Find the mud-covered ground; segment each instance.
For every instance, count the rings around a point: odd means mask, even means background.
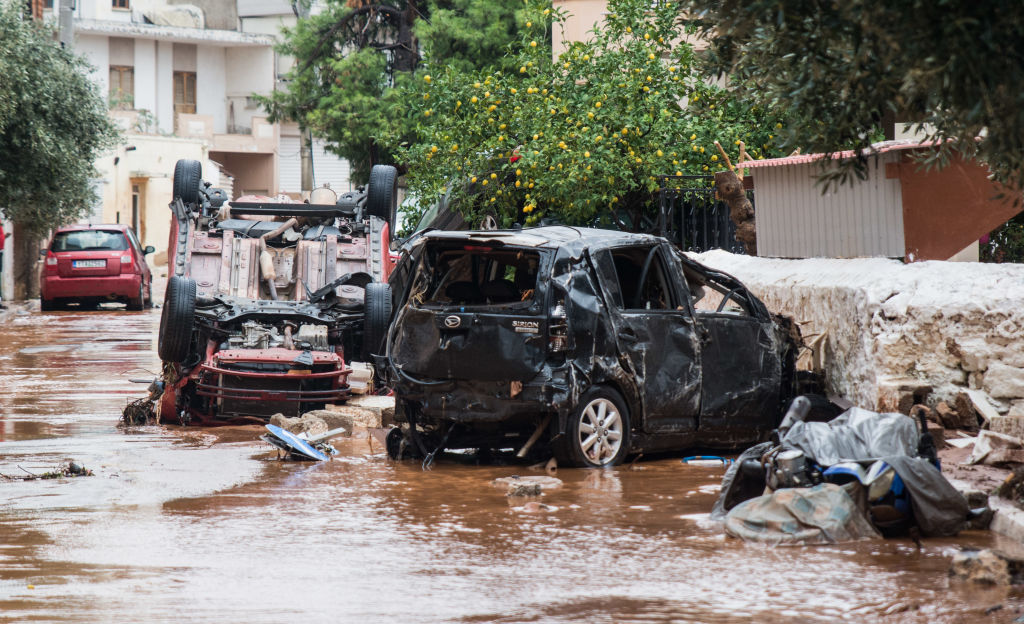
[[[717,491],[722,468],[688,466],[670,458],[607,471],[559,470],[564,486],[542,497],[547,509],[510,503],[492,479],[531,472],[524,466],[475,466],[442,457],[428,473],[416,463],[392,463],[368,437],[343,440],[338,458],[323,464],[279,462],[252,427],[215,432],[171,427],[117,428],[123,404],[144,392],[128,378],[152,376],[157,367],[154,333],[160,310],[129,314],[113,308],[95,312],[11,313],[0,319],[0,474],[15,477],[44,473],[71,457],[94,472],[94,476],[33,481],[0,478],[0,622],[712,622],[1012,622],[1024,614],[1024,595],[1015,589],[982,589],[948,581],[948,559],[958,547],[999,545],[988,533],[966,533],[956,540],[925,540],[922,550],[906,539],[823,547],[769,548],[729,540],[706,518]]]

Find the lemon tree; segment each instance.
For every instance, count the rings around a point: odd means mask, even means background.
[[[516,38],[516,13],[522,9],[521,0],[384,0],[377,2],[352,2],[348,0],[325,0],[314,14],[299,20],[293,28],[283,30],[284,38],[277,52],[297,59],[283,81],[285,85],[267,97],[256,96],[273,121],[291,120],[325,140],[329,150],[350,161],[352,179],[358,183],[366,182],[373,163],[402,165],[384,143],[383,136],[407,138],[413,131],[403,113],[407,108],[403,86],[425,57],[464,70],[479,70],[494,67],[504,60],[505,47]]]
[[[394,146],[407,166],[410,190],[423,210],[445,194],[470,219],[491,214],[507,227],[516,222],[533,225],[548,217],[567,224],[591,224],[608,220],[612,210],[631,219],[652,208],[660,175],[709,175],[725,166],[713,143],[718,139],[736,160],[740,140],[754,159],[774,154],[775,136],[785,122],[765,107],[751,107],[713,83],[699,69],[677,5],[639,0],[610,0],[604,22],[596,26],[589,41],[571,43],[563,53],[552,55],[552,32],[561,29],[567,14],[540,0],[526,0],[517,40],[510,48],[502,70],[466,71],[438,60],[420,69],[409,83],[406,114],[415,129],[415,140]]]

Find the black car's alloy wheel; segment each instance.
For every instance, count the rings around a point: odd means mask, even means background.
[[[556,455],[561,463],[578,466],[593,467],[611,466],[622,462],[629,449],[630,419],[621,396],[610,388],[599,386],[590,389],[582,395],[567,424],[565,435],[560,438],[556,447]]]

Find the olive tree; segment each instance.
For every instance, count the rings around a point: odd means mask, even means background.
[[[520,24],[520,34],[501,69],[471,72],[438,59],[418,72],[408,88],[413,94],[406,114],[415,128],[415,139],[397,146],[408,166],[409,189],[422,210],[446,193],[468,217],[493,216],[506,226],[514,222],[534,224],[546,216],[571,225],[607,220],[612,211],[624,219],[636,219],[649,209],[661,175],[708,175],[725,167],[713,142],[718,140],[736,157],[741,140],[754,159],[771,153],[782,120],[765,106],[753,107],[713,83],[700,70],[677,4],[636,0],[609,0],[607,15],[588,41],[572,42],[564,52],[553,58],[551,34],[567,15],[541,0],[527,0]]]
[[[92,184],[97,175],[93,163],[103,150],[111,146],[118,134],[108,117],[105,101],[88,75],[90,68],[85,60],[66,51],[55,41],[52,29],[24,18],[18,5],[4,3],[0,5],[0,211],[19,226],[37,234],[85,215],[96,200]]]

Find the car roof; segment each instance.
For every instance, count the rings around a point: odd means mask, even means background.
[[[129,226],[122,224],[77,224],[73,225],[65,226],[56,229],[54,233],[74,231],[101,230],[113,230],[126,231]]]
[[[665,239],[656,236],[593,228],[561,226],[547,226],[543,227],[506,230],[470,231],[431,231],[424,234],[425,241],[468,242],[479,243],[494,242],[506,245],[547,248],[566,248],[575,249],[598,248],[630,244],[656,243]]]

